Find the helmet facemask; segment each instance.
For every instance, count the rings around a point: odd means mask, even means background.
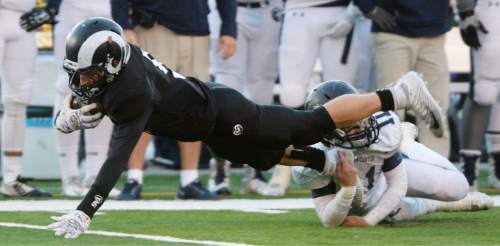
[[[378,139],[379,130],[377,120],[372,116],[371,116],[351,126],[343,128],[338,128],[331,132],[331,133],[324,136],[323,141],[331,145],[346,149],[357,149],[369,147],[371,144],[375,143]]]

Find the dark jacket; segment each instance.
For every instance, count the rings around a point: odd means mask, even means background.
[[[164,26],[169,29],[178,34],[184,35],[203,36],[210,34],[207,16],[210,11],[208,4],[208,0],[111,0],[112,18],[125,29],[131,29],[142,22],[148,22],[152,21]],[[220,35],[228,35],[236,38],[237,31],[236,18],[236,13],[237,5],[235,0],[217,0],[217,8],[222,20],[221,32]]]
[[[354,0],[355,3],[365,15],[369,13],[377,6],[382,7],[396,17],[397,26],[391,30],[382,30],[375,22],[371,28],[373,32],[387,32],[409,37],[431,37],[443,34],[450,30],[451,26],[452,14],[451,9],[449,6],[449,0]]]

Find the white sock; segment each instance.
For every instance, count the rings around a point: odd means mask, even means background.
[[[143,184],[143,170],[141,169],[129,169],[127,172],[127,177],[128,179],[132,179],[136,181],[140,184]]]
[[[189,169],[185,170],[181,170],[180,172],[180,176],[181,186],[184,187],[186,186],[197,179],[199,175],[197,169]]]

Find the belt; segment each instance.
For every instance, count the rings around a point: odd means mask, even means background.
[[[269,1],[267,0],[266,1],[256,2],[238,2],[237,5],[241,7],[252,8],[260,8],[265,7],[269,5]]]
[[[314,7],[335,7],[344,6],[348,6],[350,2],[350,0],[337,0],[335,1],[327,2],[327,3],[319,5],[311,6]]]

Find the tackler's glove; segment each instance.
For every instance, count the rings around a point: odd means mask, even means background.
[[[473,48],[477,48],[481,47],[481,45],[478,36],[478,32],[480,31],[486,34],[488,33],[487,29],[483,25],[477,18],[473,10],[463,11],[465,12],[460,13],[460,20],[461,18],[460,26],[460,30],[461,36],[465,44]]]
[[[48,225],[48,229],[54,230],[56,236],[63,236],[66,238],[73,239],[78,237],[85,232],[85,231],[89,226],[91,221],[90,217],[83,212],[78,210],[76,210],[61,216],[53,216],[50,218],[56,221]]]
[[[25,30],[28,32],[32,31],[36,29],[44,24],[56,24],[57,22],[55,21],[56,11],[51,9],[45,8],[33,8],[32,10],[23,14],[20,18],[20,26]]]
[[[54,123],[55,128],[64,133],[70,133],[77,130],[84,129],[95,128],[101,121],[104,115],[100,112],[94,113],[90,112],[98,106],[95,102],[88,105],[85,105],[77,109],[73,109],[71,106],[74,96],[71,94],[66,97],[62,108],[57,114]]]

